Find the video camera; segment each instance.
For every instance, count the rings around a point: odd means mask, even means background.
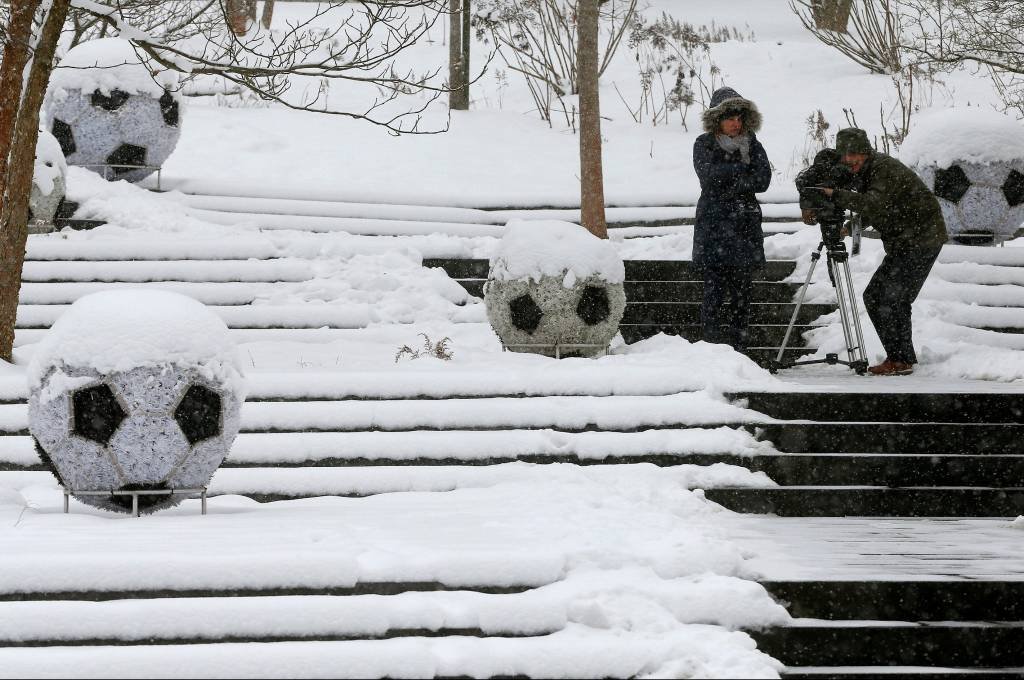
[[[852,171],[841,162],[841,157],[836,150],[827,148],[817,153],[811,166],[800,172],[794,180],[799,193],[799,205],[802,210],[810,210],[814,212],[821,230],[823,242],[832,249],[842,242],[841,231],[843,226],[845,211],[840,209],[825,193],[810,187],[825,187],[835,189],[848,189],[853,186],[855,177]]]

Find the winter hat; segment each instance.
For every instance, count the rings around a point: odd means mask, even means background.
[[[839,131],[836,138],[836,150],[840,155],[853,154],[871,154],[873,149],[864,130],[857,128],[846,128]]]
[[[760,129],[762,122],[762,116],[754,103],[740,96],[733,88],[723,87],[716,90],[712,95],[710,106],[702,115],[702,122],[705,131],[713,134],[717,134],[720,121],[728,114],[739,113],[743,115],[745,130],[749,132],[756,132]]]

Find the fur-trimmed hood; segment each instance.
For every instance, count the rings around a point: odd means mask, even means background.
[[[702,121],[705,132],[717,134],[719,121],[725,112],[731,110],[739,110],[744,112],[745,126],[745,131],[755,133],[759,131],[762,123],[762,117],[756,105],[751,101],[742,97],[734,90],[728,87],[722,87],[715,91],[712,96],[709,108],[702,113]]]

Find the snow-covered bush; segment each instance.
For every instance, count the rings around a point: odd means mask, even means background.
[[[1024,125],[1000,113],[980,108],[960,107],[929,113],[921,116],[901,147],[900,158],[918,173],[939,199],[949,234],[954,238],[991,234],[995,243],[1013,237],[1024,221]]]
[[[142,63],[129,42],[115,37],[83,43],[68,52],[53,73],[44,106],[44,125],[56,138],[69,164],[90,167],[109,179],[141,180],[163,164],[173,151],[180,135],[182,104],[180,96],[166,87],[173,87],[172,75],[162,72],[159,76],[163,83],[157,82],[146,65]]]
[[[485,301],[489,322],[506,349],[514,351],[539,353],[551,356],[591,356],[603,354],[616,334],[625,308],[624,267],[622,259],[607,240],[599,239],[578,225],[564,222],[511,220],[492,260],[485,290]]]
[[[59,206],[65,194],[67,167],[60,145],[51,133],[40,129],[37,141],[32,185],[29,203],[30,222],[41,222],[47,225],[52,225]]]
[[[82,297],[57,321],[37,348],[29,366],[29,426],[41,457],[65,488],[84,503],[111,510],[128,511],[133,503],[130,495],[82,495],[77,492],[190,489],[205,486],[225,457],[238,431],[245,384],[224,322],[192,298],[164,291],[120,290],[96,293]],[[178,504],[184,496],[161,494],[139,496],[139,510],[147,513]]]

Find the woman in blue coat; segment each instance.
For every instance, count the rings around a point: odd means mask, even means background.
[[[708,109],[703,114],[704,133],[695,140],[693,154],[694,167],[700,182],[701,194],[697,205],[692,260],[703,271],[704,285],[701,319],[704,341],[725,342],[739,351],[746,350],[753,275],[765,264],[760,206],[754,194],[767,190],[771,179],[771,168],[764,149],[754,134],[760,129],[762,119],[756,105],[730,88],[724,87],[714,92]]]

